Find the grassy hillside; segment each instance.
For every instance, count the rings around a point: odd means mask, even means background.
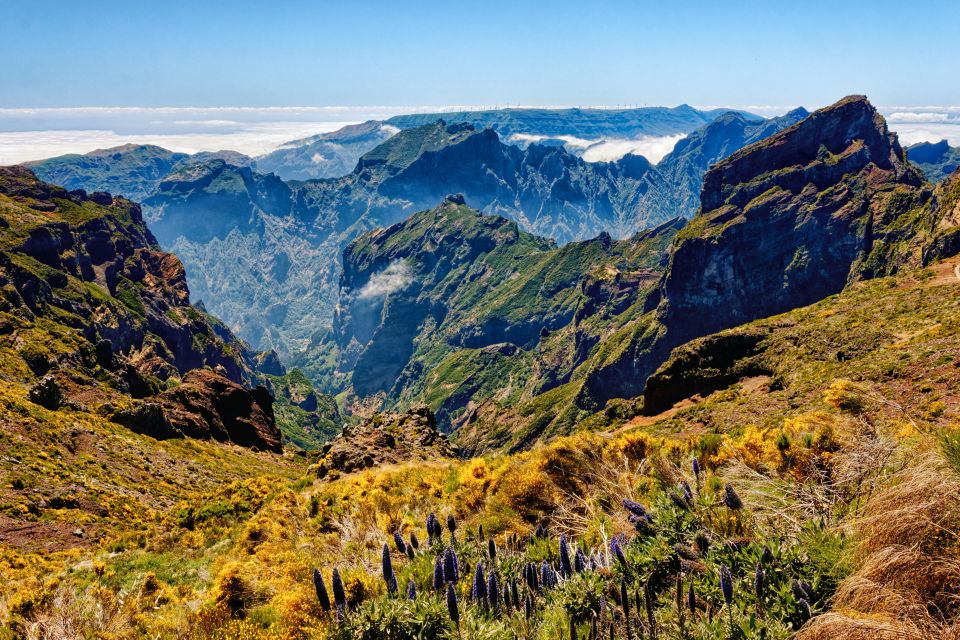
[[[858,284],[819,303],[696,341],[675,353],[657,375],[661,390],[680,377],[714,382],[655,415],[595,415],[579,425],[588,430],[518,454],[422,464],[399,464],[351,474],[327,473],[322,481],[306,469],[299,482],[244,480],[191,500],[188,507],[168,507],[130,548],[96,544],[31,565],[16,557],[3,571],[30,589],[3,596],[8,618],[16,629],[73,629],[95,637],[358,638],[398,637],[551,638],[589,636],[626,638],[629,630],[663,638],[788,638],[799,628],[801,637],[948,637],[956,622],[960,469],[956,372],[960,348],[960,284],[951,264]],[[450,544],[445,525],[439,541],[428,542],[424,524],[429,513],[456,518],[455,544],[461,578],[454,583],[460,631],[447,612],[447,588],[433,589],[434,558]],[[472,577],[482,561],[484,576],[495,566],[499,593],[516,578],[519,604],[471,602]],[[337,567],[349,605],[341,617],[322,609],[311,581],[312,568],[319,567],[327,590]],[[581,548],[589,568],[540,584],[565,570],[559,539],[564,534],[573,565]],[[383,546],[387,543],[400,594],[391,597],[381,575]],[[412,559],[395,549],[394,530],[420,538]],[[632,517],[622,501],[636,500],[651,517]],[[537,584],[523,580],[526,563],[537,564]],[[280,478],[299,473],[292,466],[262,471]],[[411,578],[418,593],[414,602],[403,597]],[[759,598],[754,584],[758,564],[764,576]],[[749,345],[745,350],[718,350],[716,345]],[[729,601],[720,582],[729,570]],[[490,559],[488,538],[496,543],[496,556]]]

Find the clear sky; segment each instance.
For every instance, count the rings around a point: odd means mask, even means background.
[[[0,0],[0,107],[103,106],[504,105],[580,105],[653,104],[822,106],[850,93],[866,93],[877,105],[959,105],[957,65],[960,60],[960,0],[811,0],[790,2],[718,0],[602,0],[445,2],[361,1],[350,2],[217,0]]]

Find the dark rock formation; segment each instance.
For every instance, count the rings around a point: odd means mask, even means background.
[[[377,414],[362,425],[345,427],[341,434],[325,447],[323,457],[316,468],[317,475],[322,478],[334,471],[347,473],[372,467],[414,461],[435,461],[439,459],[456,457],[456,452],[437,429],[435,418],[427,407],[416,407],[405,413],[393,414]]]
[[[755,357],[761,352],[760,346],[767,333],[746,330],[733,333],[722,333],[698,339],[675,349],[668,360],[646,381],[643,408],[644,414],[653,415],[668,409],[680,400],[696,395],[705,396],[714,391],[725,388],[744,377],[769,374],[770,370]]]
[[[180,385],[157,396],[155,400],[163,410],[166,421],[175,432],[190,437],[230,442],[243,446],[277,452],[282,451],[280,432],[275,423],[273,409],[273,399],[262,385],[250,390],[208,369],[199,369],[188,372]]]
[[[705,176],[699,213],[677,237],[666,274],[658,291],[647,302],[654,311],[619,357],[589,375],[585,397],[601,403],[612,397],[633,397],[643,392],[647,379],[675,347],[697,337],[813,302],[841,290],[852,280],[890,274],[903,267],[920,265],[922,248],[931,238],[933,224],[926,207],[931,193],[876,110],[861,96],[852,96],[815,113],[798,124],[738,152],[713,167]]]
[[[62,394],[59,385],[53,376],[47,375],[30,387],[28,391],[28,397],[30,401],[50,410],[56,410],[60,405],[62,401]]]

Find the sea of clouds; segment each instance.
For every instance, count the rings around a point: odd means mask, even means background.
[[[463,106],[437,107],[374,107],[175,108],[110,108],[104,107],[21,109],[0,109],[0,164],[10,164],[70,153],[83,153],[124,144],[153,144],[176,151],[187,152],[233,150],[253,156],[270,152],[290,141],[371,119],[381,120],[397,114],[461,110]],[[960,106],[893,106],[879,108],[905,145],[923,141],[947,140],[953,145],[960,146]],[[574,136],[562,136],[563,145],[588,161],[611,161],[630,153],[643,155],[655,163],[672,150],[681,136],[646,136],[635,139],[585,139]],[[749,106],[742,109],[768,117],[784,113],[792,107]],[[512,142],[535,142],[541,140],[537,136],[516,134]]]

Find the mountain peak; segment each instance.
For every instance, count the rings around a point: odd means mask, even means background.
[[[759,175],[775,176],[788,168],[803,168],[819,164],[834,174],[839,167],[846,171],[858,171],[870,164],[903,177],[915,184],[920,184],[920,179],[905,161],[904,154],[895,134],[890,133],[883,118],[864,95],[852,95],[815,112],[800,122],[768,138],[747,146],[714,166],[705,176],[701,200],[702,212],[706,213],[726,204],[745,205],[744,196],[757,196],[755,180]]]

